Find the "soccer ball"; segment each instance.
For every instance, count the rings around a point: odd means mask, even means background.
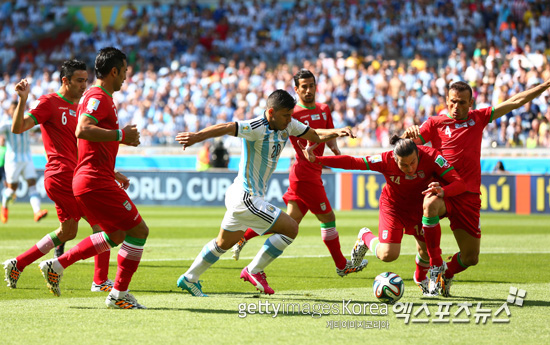
[[[374,280],[373,286],[373,290],[375,297],[379,300],[384,303],[388,303],[392,304],[399,300],[403,296],[404,290],[404,283],[401,277],[395,273],[391,272],[385,272],[378,275]]]

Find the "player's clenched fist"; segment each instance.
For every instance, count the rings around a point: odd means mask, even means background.
[[[28,81],[26,79],[22,79],[15,87],[15,90],[19,96],[20,97],[28,97],[29,93],[30,93],[30,89]]]
[[[124,138],[122,141],[123,144],[131,146],[137,146],[140,144],[139,137],[140,139],[140,134],[135,124],[131,124],[124,127],[122,130],[124,133]]]

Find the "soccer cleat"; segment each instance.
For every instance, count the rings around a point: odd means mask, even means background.
[[[433,266],[430,268],[429,289],[429,295],[434,296],[440,295],[439,294],[439,290],[441,289],[442,285],[441,286],[442,277],[445,272],[447,268],[447,266],[445,262],[440,266]]]
[[[3,224],[7,223],[8,219],[8,208],[2,206],[0,214],[0,219]]]
[[[55,258],[57,258],[63,255],[64,254],[65,244],[66,243],[63,243],[56,247],[55,246],[54,257]]]
[[[92,282],[91,289],[92,292],[110,292],[112,289],[114,285],[114,282],[108,279],[106,281],[100,284],[96,284],[95,282]]]
[[[444,274],[442,275],[441,284],[441,295],[444,297],[451,297],[450,292],[450,288],[452,284],[453,278],[446,278]]]
[[[44,209],[39,211],[34,214],[34,220],[35,222],[39,222],[40,220],[44,218],[48,215],[48,211]]]
[[[423,280],[420,282],[417,281],[414,272],[413,274],[413,282],[419,287],[422,292],[423,295],[426,296],[431,296],[429,292],[429,278],[427,277]]]
[[[360,264],[361,265],[354,265],[352,261],[351,260],[347,260],[346,266],[342,269],[340,269],[336,268],[336,273],[341,277],[343,277],[351,273],[355,273],[361,271],[368,265],[368,260],[364,258]]]
[[[207,295],[202,292],[202,287],[200,283],[200,281],[195,283],[191,282],[183,275],[181,275],[177,282],[177,286],[184,290],[188,291],[192,296],[199,297],[208,297]]]
[[[21,272],[16,266],[18,261],[14,258],[6,261],[3,263],[5,272],[5,281],[7,282],[7,286],[13,289],[15,289],[19,278],[21,273]]]
[[[253,274],[249,272],[247,267],[244,267],[239,277],[244,280],[249,282],[256,287],[256,289],[267,294],[274,294],[274,290],[269,286],[267,282],[265,273],[263,271]]]
[[[358,237],[354,246],[351,253],[351,260],[354,266],[358,266],[362,264],[363,259],[369,249],[362,239],[363,235],[366,233],[371,232],[371,230],[365,227],[365,228],[360,229],[359,234],[358,232]]]
[[[139,304],[134,296],[127,292],[125,296],[117,299],[110,293],[107,297],[105,302],[108,308],[121,309],[147,309],[144,305]]]
[[[50,292],[59,297],[60,295],[60,289],[59,284],[61,279],[63,275],[63,270],[59,271],[59,270],[54,269],[53,264],[55,259],[51,259],[41,262],[39,265],[40,270],[45,279]]]
[[[233,246],[232,249],[233,254],[232,256],[234,260],[238,261],[239,259],[240,253],[243,247],[246,245],[247,241],[244,237],[240,239],[238,243]]]

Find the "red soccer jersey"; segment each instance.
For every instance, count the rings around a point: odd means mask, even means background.
[[[337,156],[317,157],[318,162],[328,166],[346,169],[356,169],[377,171],[383,174],[387,182],[382,191],[380,198],[381,202],[385,201],[389,205],[393,205],[395,209],[408,215],[415,217],[422,214],[423,196],[422,192],[427,189],[429,184],[435,177],[439,177],[449,183],[460,181],[461,188],[457,188],[449,187],[454,191],[446,194],[452,196],[464,192],[464,184],[460,180],[460,176],[455,172],[453,168],[441,154],[436,150],[430,147],[418,146],[419,154],[417,170],[415,176],[408,176],[400,170],[395,160],[393,151],[385,152],[379,155],[368,156],[361,159],[348,156]]]
[[[33,103],[27,115],[33,118],[34,122],[41,125],[42,137],[48,160],[46,166],[44,176],[47,177],[64,172],[74,172],[77,161],[77,145],[75,133],[77,122],[77,110],[78,104],[74,104],[58,93],[51,93],[40,97],[37,101]]]
[[[468,111],[468,119],[457,121],[446,115],[431,117],[420,126],[420,137],[423,143],[432,141],[432,147],[440,151],[456,169],[462,178],[466,183],[468,192],[476,193],[480,193],[481,177],[481,169],[480,165],[482,133],[487,124],[491,122],[494,110],[494,108],[491,107],[487,108]]]
[[[73,180],[73,189],[75,196],[81,195],[95,189],[101,189],[104,183],[114,183],[115,178],[114,173],[115,162],[119,146],[119,141],[103,142],[94,142],[82,139],[78,139],[78,148],[79,158],[75,173]],[[85,93],[78,109],[78,116],[88,116],[94,120],[100,128],[108,129],[112,130],[119,129],[116,107],[110,94],[102,88],[98,86],[94,86]]]
[[[315,103],[315,108],[307,108],[303,105],[297,104],[294,109],[293,118],[315,129],[329,129],[334,128],[333,122],[330,109],[326,104],[319,103]],[[306,140],[291,136],[290,139],[296,153],[295,161],[291,167],[289,178],[291,180],[311,180],[320,178],[322,171],[322,166],[309,162],[304,156],[298,144],[298,140],[305,147],[308,145]],[[314,151],[315,156],[323,156],[324,152],[325,144],[321,143]]]

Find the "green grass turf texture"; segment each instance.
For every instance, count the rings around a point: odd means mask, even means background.
[[[176,281],[188,268],[205,243],[217,236],[224,208],[138,207],[150,230],[141,264],[130,286],[132,292],[148,310],[108,310],[103,303],[107,294],[89,292],[93,274],[93,258],[67,268],[61,282],[62,296],[57,298],[48,292],[36,262],[25,269],[15,290],[0,286],[0,343],[9,344],[289,344],[359,343],[414,344],[438,341],[444,344],[506,344],[545,343],[549,338],[550,274],[547,266],[550,261],[550,215],[521,216],[510,214],[482,213],[482,238],[479,264],[458,275],[451,290],[453,298],[424,298],[413,282],[415,244],[412,236],[404,236],[400,259],[390,263],[383,263],[368,253],[369,265],[365,271],[342,278],[336,275],[333,262],[320,237],[319,222],[309,213],[303,220],[298,238],[266,271],[269,283],[277,293],[272,296],[259,295],[251,285],[239,279],[240,270],[248,264],[266,238],[254,238],[244,247],[240,261],[234,261],[229,251],[201,277],[207,298],[195,298],[177,288]],[[422,303],[427,303],[431,316],[427,317],[424,313],[410,317],[429,319],[428,324],[405,322],[397,317],[390,305],[387,315],[375,315],[352,309],[357,315],[350,315],[342,306],[343,301],[351,300],[349,307],[377,302],[372,293],[373,277],[386,270],[400,274],[405,282],[405,294],[401,301],[413,303],[413,315]],[[0,224],[0,261],[19,255],[58,226],[53,204],[46,204],[51,214],[39,223],[33,222],[29,204],[16,203],[10,209],[10,218],[8,224]],[[255,304],[266,303],[296,303],[302,309],[315,304],[337,304],[333,311],[339,313],[317,317],[299,314],[257,314],[239,318],[239,304]],[[359,228],[368,225],[376,234],[378,221],[376,212],[353,211],[335,213],[343,252],[348,258]],[[510,305],[510,323],[498,324],[489,319],[486,324],[476,324],[474,314],[479,302],[493,314],[506,301],[511,286],[528,291],[523,307]],[[327,327],[327,321],[384,321],[390,323],[387,329],[344,329]],[[434,324],[439,302],[453,302],[448,319],[469,318],[470,324]],[[446,220],[442,220],[442,248],[445,257],[458,250]],[[86,223],[82,222],[77,239],[67,244],[67,250],[92,231]],[[458,310],[457,303],[471,302],[470,315],[453,316]],[[114,280],[116,269],[116,249],[112,251],[109,277]],[[507,318],[504,313],[497,318]]]

